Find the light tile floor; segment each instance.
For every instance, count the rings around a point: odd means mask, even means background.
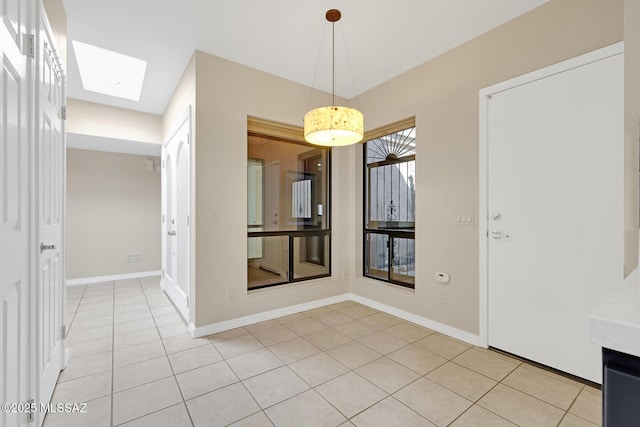
[[[172,426],[387,426],[593,426],[601,423],[601,391],[496,352],[472,346],[354,302],[344,302],[200,338],[190,338],[186,326],[158,285],[158,277],[72,287],[67,290],[67,323],[70,327],[68,339],[71,356],[69,366],[61,373],[52,402],[87,403],[86,414],[48,413],[44,426]]]

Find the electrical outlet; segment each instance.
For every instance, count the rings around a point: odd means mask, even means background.
[[[127,255],[127,263],[138,263],[143,262],[143,254],[141,253],[131,253]]]
[[[342,278],[342,280],[346,280],[348,279],[348,275],[346,271],[343,270],[341,274]]]
[[[235,289],[232,287],[228,288],[226,288],[226,299],[227,301],[231,301],[235,300]]]
[[[213,225],[218,225],[219,223],[219,214],[216,212],[210,214],[210,224]]]
[[[441,294],[439,302],[442,304],[447,304],[448,300],[447,302],[447,294],[443,294],[445,293]]]

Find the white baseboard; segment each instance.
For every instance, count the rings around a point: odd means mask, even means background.
[[[476,346],[481,346],[480,336],[455,328],[427,318],[405,311],[370,299],[353,294],[349,294],[349,299],[359,303],[405,320],[433,330],[440,333]]]
[[[233,319],[199,327],[195,327],[193,324],[189,324],[189,331],[192,336],[196,338],[256,323],[273,319],[332,304],[349,300],[349,293],[336,296],[290,306]]]
[[[433,330],[476,346],[480,346],[480,337],[462,330],[437,322],[376,301],[353,294],[349,293],[323,299],[295,305],[242,317],[199,327],[189,324],[189,331],[192,336],[196,338],[276,318],[344,301],[351,300],[416,324]]]
[[[131,279],[142,278],[147,277],[160,276],[162,271],[158,270],[156,271],[151,271],[134,273],[130,273],[114,275],[102,276],[98,276],[86,278],[74,279],[66,280],[66,286],[75,286],[96,283],[111,281]]]

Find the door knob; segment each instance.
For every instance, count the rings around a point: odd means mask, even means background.
[[[493,230],[491,233],[491,237],[494,239],[501,239],[502,237],[502,232],[499,230]]]
[[[176,234],[176,232],[174,231],[169,231],[168,234],[170,236],[175,236]]]

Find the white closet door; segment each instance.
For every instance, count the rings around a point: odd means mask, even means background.
[[[190,192],[191,138],[191,126],[190,113],[186,113],[177,129],[163,146],[162,155],[163,166],[162,173],[162,196],[163,218],[162,232],[163,250],[163,276],[161,283],[163,288],[185,320],[190,321],[189,307],[190,303],[190,208],[191,196]]]
[[[39,25],[36,37],[36,53],[38,61],[36,83],[37,87],[36,112],[36,172],[37,238],[39,242],[37,265],[36,308],[38,394],[38,402],[49,402],[59,374],[65,362],[63,329],[64,321],[64,273],[63,244],[65,157],[64,127],[62,117],[62,110],[64,103],[64,71],[58,57],[56,43],[43,8],[39,14]]]
[[[489,345],[595,382],[601,382],[601,349],[589,341],[589,315],[611,291],[611,287],[623,278],[623,55],[619,53],[599,60],[588,59],[563,71],[552,70],[550,75],[538,76],[536,80],[495,93],[487,101],[488,159],[488,337]]]
[[[30,382],[32,343],[30,317],[31,313],[30,272],[30,232],[29,199],[30,171],[29,167],[30,145],[28,128],[30,124],[29,111],[32,104],[29,96],[28,67],[32,63],[21,51],[24,35],[28,33],[27,17],[31,3],[23,0],[0,0],[0,10],[2,17],[0,23],[0,56],[3,60],[0,69],[0,82],[3,101],[0,105],[0,346],[0,403],[26,403],[30,398],[31,386]],[[27,414],[1,411],[0,416],[0,426],[15,427],[27,422]]]

